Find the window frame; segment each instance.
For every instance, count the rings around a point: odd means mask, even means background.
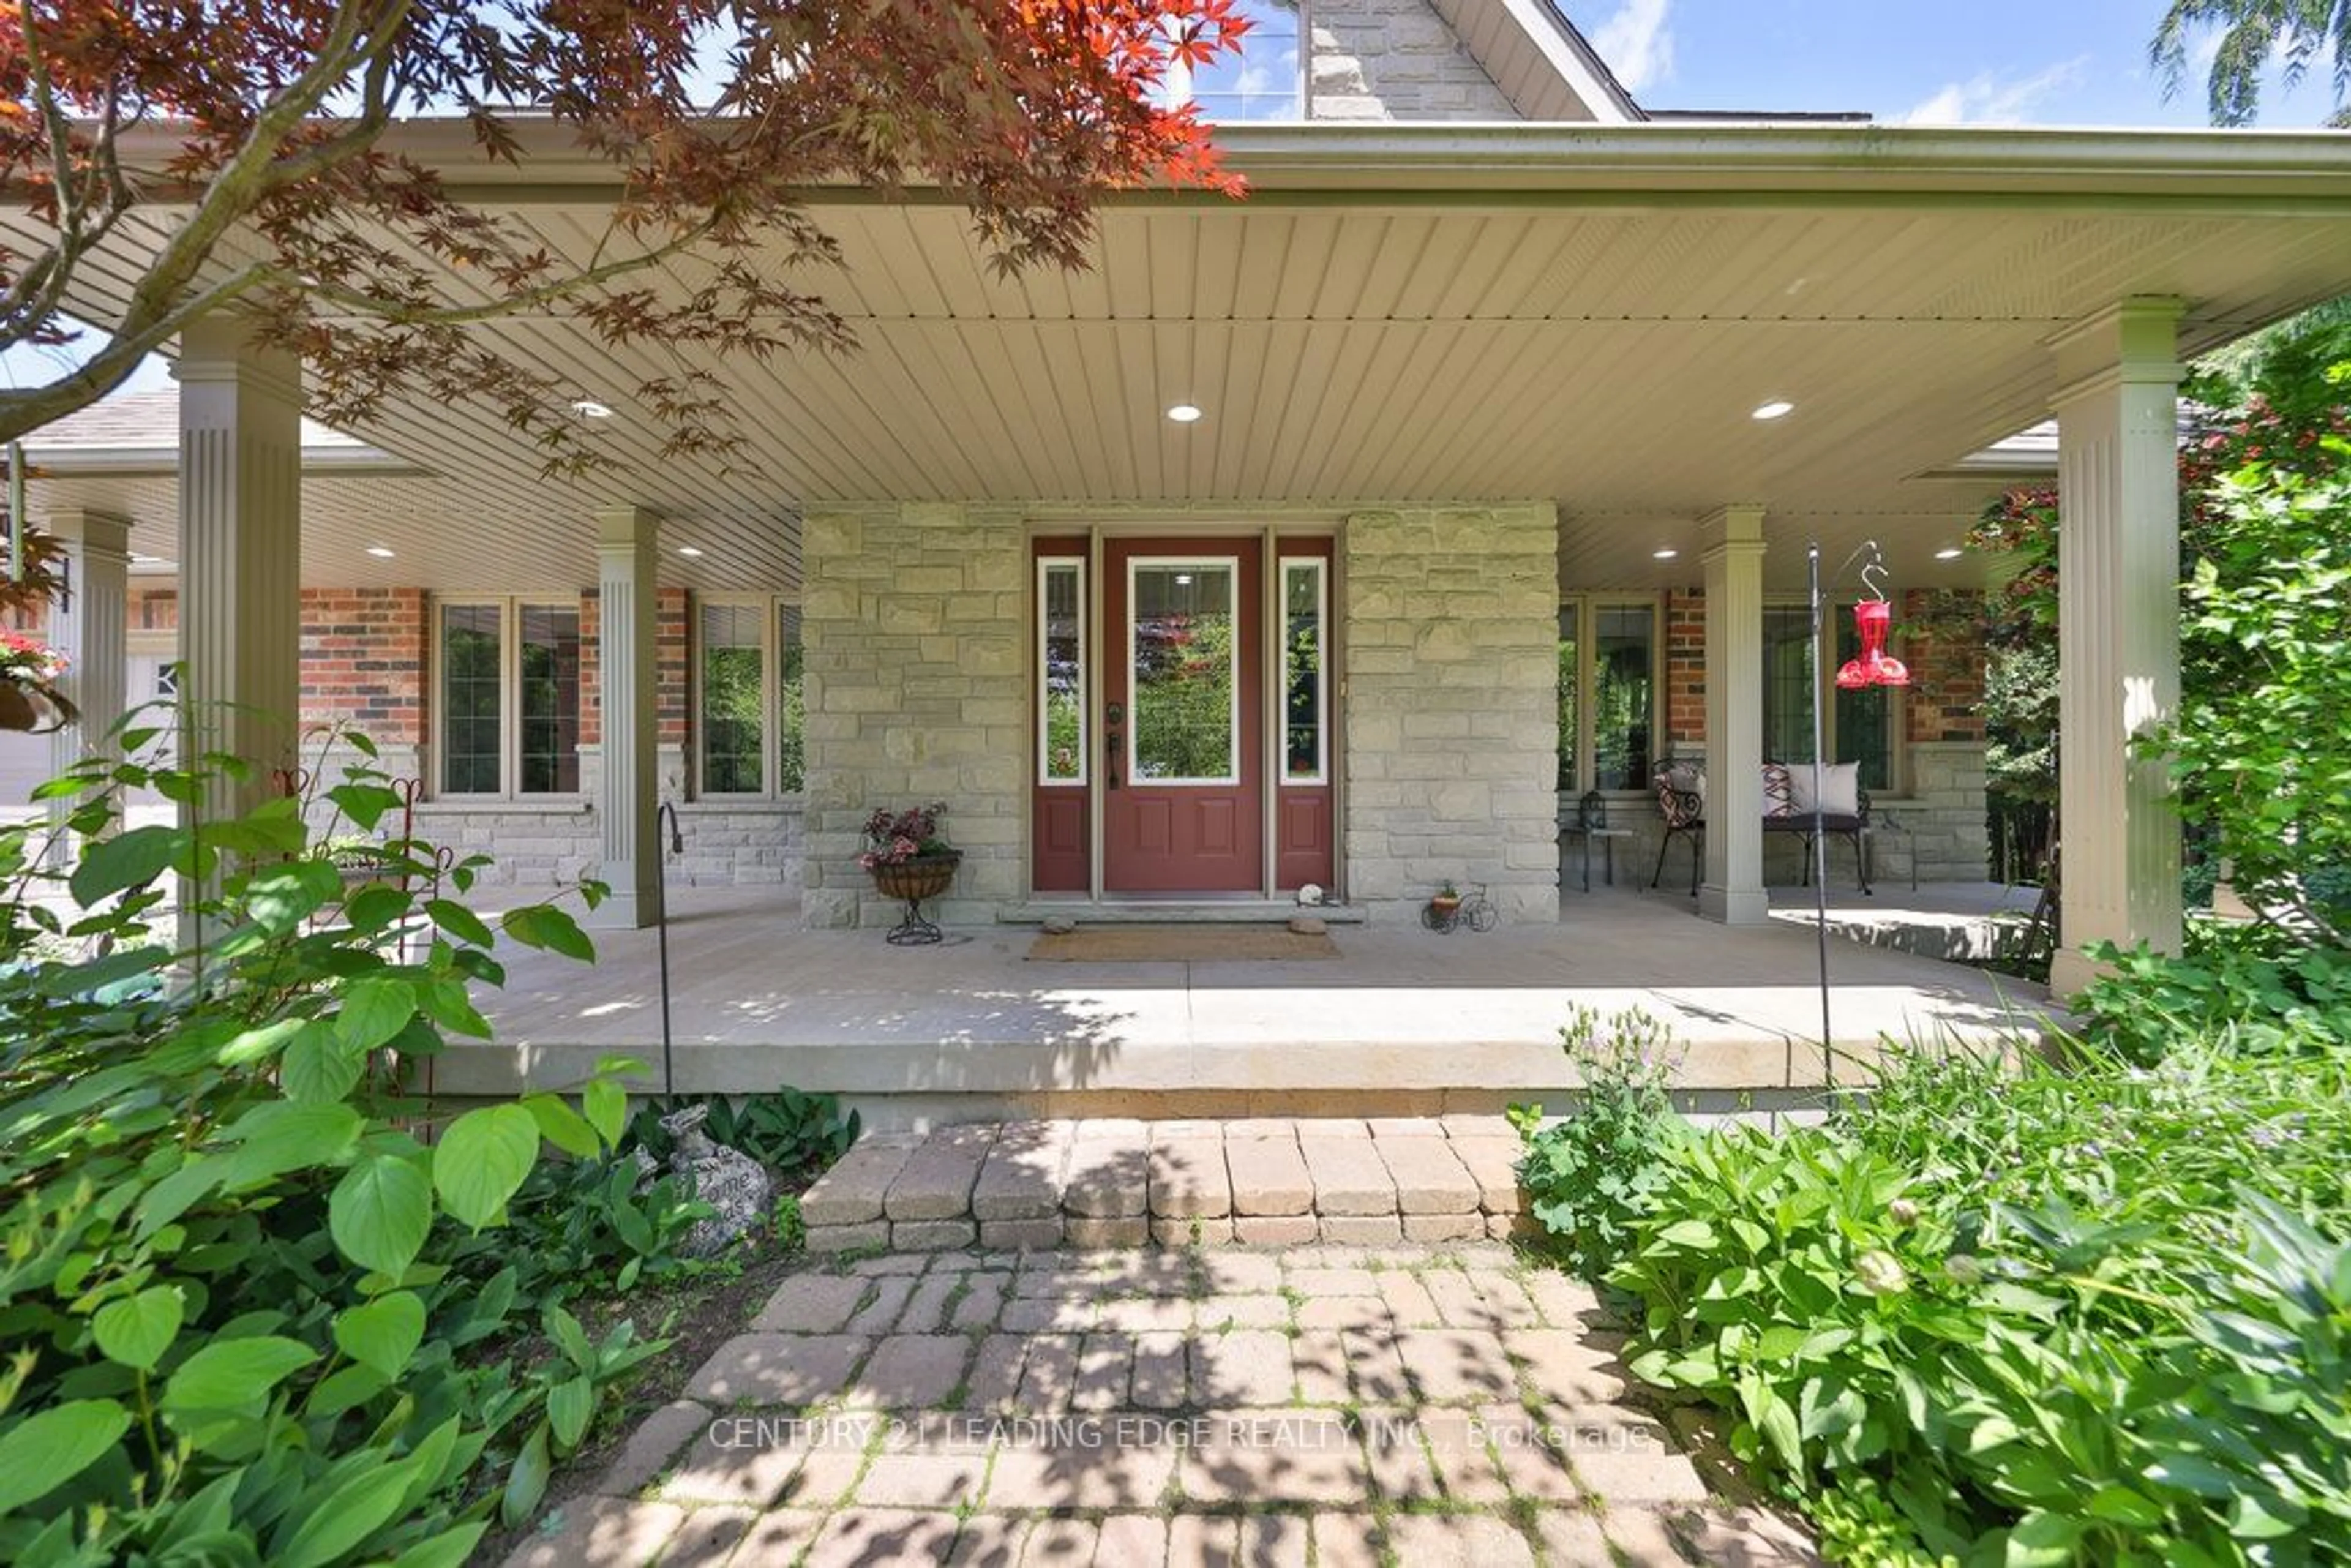
[[[1571,783],[1559,785],[1559,792],[1578,798],[1596,787],[1596,706],[1594,696],[1597,612],[1607,608],[1646,608],[1651,612],[1650,723],[1653,747],[1667,744],[1665,730],[1669,706],[1667,686],[1668,627],[1666,617],[1666,596],[1660,592],[1596,591],[1560,594],[1553,619],[1556,629],[1558,612],[1574,609],[1577,618],[1576,678],[1576,723]],[[1646,780],[1608,792],[1629,797],[1646,792]]]
[[[432,601],[429,626],[430,753],[427,772],[434,783],[429,799],[465,803],[526,805],[580,802],[587,799],[585,768],[579,764],[577,742],[573,756],[582,786],[568,791],[526,792],[520,789],[523,722],[521,629],[523,612],[528,609],[569,611],[584,654],[588,645],[581,597],[550,593],[434,595]],[[487,606],[498,611],[498,789],[493,791],[456,791],[446,789],[446,612],[452,609],[474,609]]]
[[[1294,7],[1298,19],[1296,56],[1295,99],[1296,111],[1293,117],[1262,120],[1217,120],[1203,115],[1202,119],[1211,125],[1266,124],[1278,126],[1312,121],[1313,43],[1310,0],[1297,0]],[[1170,59],[1162,78],[1162,95],[1167,107],[1179,108],[1196,101],[1191,68],[1181,60]]]
[[[1126,763],[1129,784],[1134,788],[1230,789],[1241,785],[1245,769],[1243,711],[1247,704],[1244,681],[1243,618],[1249,611],[1242,604],[1243,556],[1238,552],[1232,555],[1134,556],[1127,557],[1123,625],[1119,630],[1124,663],[1123,676],[1128,711]],[[1223,573],[1227,579],[1226,612],[1234,631],[1228,657],[1228,768],[1222,777],[1174,779],[1142,775],[1139,715],[1141,705],[1134,684],[1142,620],[1137,591],[1140,572],[1148,570]]]
[[[1036,775],[1040,786],[1059,789],[1082,789],[1092,785],[1093,670],[1091,659],[1089,562],[1083,554],[1040,554],[1035,557],[1037,605],[1036,624],[1036,699],[1038,719],[1034,739]],[[1074,571],[1079,649],[1077,770],[1075,778],[1053,778],[1050,768],[1050,719],[1046,685],[1050,669],[1049,648],[1050,634],[1048,586],[1052,570]]]
[[[797,800],[806,789],[782,789],[783,685],[783,613],[799,606],[797,594],[769,592],[696,592],[688,598],[687,749],[691,800],[716,804],[747,804]],[[720,791],[708,789],[705,775],[705,630],[703,612],[707,605],[758,611],[761,690],[760,789],[754,791]]]
[[[1320,555],[1276,555],[1277,615],[1281,631],[1275,698],[1280,706],[1281,738],[1277,783],[1284,787],[1321,788],[1331,783],[1330,557]],[[1289,734],[1289,652],[1290,633],[1289,578],[1293,570],[1311,571],[1314,581],[1314,617],[1316,643],[1315,708],[1316,759],[1311,774],[1294,776],[1290,771]]]

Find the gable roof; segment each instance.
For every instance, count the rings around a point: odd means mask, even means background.
[[[1661,121],[1756,126],[1783,123],[1851,123],[1872,120],[1866,112],[1797,112],[1736,110],[1657,110],[1639,105],[1593,44],[1564,12],[1560,0],[1426,0],[1523,119],[1540,122],[1588,122],[1606,125]]]
[[[1536,121],[1576,121],[1618,124],[1636,122],[1646,117],[1587,40],[1552,0],[1428,0],[1522,118]]]

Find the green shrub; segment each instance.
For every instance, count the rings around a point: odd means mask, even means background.
[[[1828,1128],[1714,1134],[1668,1149],[1662,1184],[1635,1226],[1638,1249],[1610,1276],[1643,1303],[1633,1368],[1649,1381],[1717,1402],[1733,1415],[1732,1444],[1809,1507],[1835,1554],[1867,1562],[2291,1563],[2351,1561],[2351,1051],[2245,1056],[2220,1046],[2179,1042],[2152,1068],[2097,1051],[2058,1062],[1897,1055],[1875,1095],[1847,1103]]]
[[[593,1342],[555,1298],[600,1251],[595,1240],[544,1256],[504,1233],[515,1205],[559,1197],[541,1153],[550,1144],[584,1173],[610,1157],[622,1134],[626,1104],[611,1061],[574,1102],[546,1092],[446,1117],[402,1096],[408,1067],[455,1037],[489,1034],[470,992],[502,978],[494,939],[591,957],[574,919],[548,904],[513,909],[495,931],[464,902],[480,862],[444,862],[413,841],[384,845],[374,881],[350,885],[323,845],[398,819],[398,799],[381,774],[362,766],[313,803],[330,821],[314,837],[298,800],[279,799],[195,828],[120,825],[123,793],[143,786],[189,804],[208,797],[207,776],[97,760],[43,792],[67,808],[80,850],[63,870],[46,870],[47,829],[0,825],[0,1337],[11,1352],[0,1378],[0,1560],[26,1564],[112,1561],[456,1563],[497,1515],[515,1521],[532,1511],[555,1461],[582,1444],[612,1385],[654,1349],[625,1322]],[[204,890],[191,910],[202,941],[177,951],[165,897],[174,880]]]
[[[2106,970],[2071,1002],[2087,1038],[2144,1065],[2158,1060],[2176,1042],[2228,1034],[2241,1051],[2294,1051],[2351,1044],[2351,952],[2290,937],[2272,926],[2239,927],[2214,922],[2197,922],[2188,956],[2168,957],[2144,946],[2126,951],[2110,943],[2095,946],[2089,955]]]
[[[645,1101],[632,1122],[629,1134],[631,1145],[665,1161],[674,1144],[660,1122],[681,1110],[705,1103],[711,1108],[701,1130],[716,1144],[737,1149],[769,1168],[788,1183],[819,1174],[847,1152],[858,1136],[862,1120],[856,1112],[842,1113],[837,1096],[787,1088],[737,1097],[719,1094],[674,1096]]]
[[[1646,1207],[1662,1180],[1662,1160],[1667,1148],[1685,1134],[1669,1100],[1674,1066],[1664,1025],[1637,1009],[1621,1012],[1603,1022],[1594,1011],[1578,1007],[1562,1031],[1562,1048],[1577,1066],[1581,1092],[1575,1108],[1554,1125],[1543,1127],[1541,1105],[1512,1105],[1508,1114],[1528,1146],[1518,1170],[1533,1214],[1569,1268],[1595,1281],[1629,1249],[1632,1220]]]

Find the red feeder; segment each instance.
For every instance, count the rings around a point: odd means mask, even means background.
[[[1855,607],[1855,628],[1863,647],[1859,657],[1843,664],[1835,674],[1839,689],[1856,690],[1877,686],[1906,686],[1911,683],[1907,664],[1885,652],[1891,623],[1891,605],[1883,599],[1858,602]]]

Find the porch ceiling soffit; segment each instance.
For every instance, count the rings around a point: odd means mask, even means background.
[[[712,581],[780,581],[796,552],[797,507],[848,498],[1181,502],[1278,496],[1310,503],[1559,496],[1569,513],[1697,517],[1729,497],[1765,497],[1778,513],[1901,517],[1944,505],[1920,480],[2046,415],[2052,333],[2128,295],[2174,294],[2190,301],[2182,348],[2192,354],[2351,286],[2351,138],[2202,133],[2116,137],[2016,132],[1438,126],[1331,134],[1329,126],[1229,131],[1233,160],[1258,185],[1249,202],[1138,197],[1106,208],[1092,272],[994,278],[955,208],[816,192],[847,267],[804,279],[851,319],[862,347],[849,357],[711,361],[756,448],[739,472],[662,455],[628,389],[677,367],[668,357],[607,350],[569,320],[544,313],[485,325],[509,351],[619,413],[592,432],[620,467],[573,486],[549,485],[493,412],[396,402],[358,436],[457,485],[463,509],[418,521],[475,566],[587,557],[587,517],[611,504],[650,505],[718,560]],[[602,238],[604,208],[578,165],[552,158],[476,183],[558,253],[582,256]],[[119,272],[75,303],[103,319],[123,283]],[[1793,417],[1765,426],[1748,415],[1775,396],[1797,402]],[[162,213],[130,225],[126,246],[156,243]],[[1207,411],[1190,427],[1163,417],[1179,401]],[[673,267],[662,283],[683,292],[698,279]],[[447,128],[406,127],[427,146]]]

